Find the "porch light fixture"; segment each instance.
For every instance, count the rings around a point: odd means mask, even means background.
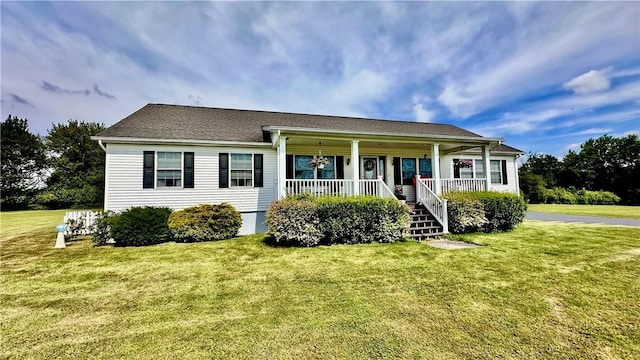
[[[426,160],[428,159],[427,155],[428,156],[426,153],[423,155],[423,159]]]

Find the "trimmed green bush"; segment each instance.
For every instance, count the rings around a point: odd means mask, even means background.
[[[241,214],[230,204],[224,203],[217,205],[212,205],[204,204],[174,212],[169,216],[168,225],[171,239],[177,242],[195,242],[228,239],[237,236],[239,230],[242,224]]]
[[[465,233],[469,233],[481,231],[483,227],[487,222],[485,215],[484,207],[481,201],[475,200],[463,200],[461,199],[456,201],[450,200],[447,205],[448,223],[449,231],[454,234]]]
[[[526,214],[526,205],[521,197],[511,194],[496,192],[454,192],[443,195],[448,201],[448,219],[449,231],[453,233],[461,233],[481,231],[486,232],[508,231],[512,229],[523,221]]]
[[[319,197],[311,197],[304,195],[298,195],[272,203],[266,214],[268,227],[276,242],[304,246],[314,246],[320,244],[347,244],[368,243],[375,241],[388,243],[401,240],[408,229],[410,220],[408,207],[391,198],[380,198],[364,196],[342,197],[325,196]]]
[[[327,244],[349,244],[368,243],[376,241],[384,243],[391,243],[402,239],[405,231],[409,225],[409,210],[407,206],[399,203],[395,198],[382,198],[367,196],[339,197],[322,196],[315,200],[318,205],[318,211],[320,222],[320,229],[324,235],[323,242]]]
[[[168,241],[168,218],[172,211],[172,209],[164,207],[132,207],[118,215],[109,221],[111,228],[111,235],[115,242],[116,246],[144,246],[156,244]]]
[[[272,202],[266,212],[266,220],[269,231],[276,242],[282,244],[303,246],[308,247],[318,245],[324,236],[319,228],[318,204],[310,200],[299,200],[291,198],[281,200]]]

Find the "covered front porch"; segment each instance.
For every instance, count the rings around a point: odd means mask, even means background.
[[[419,182],[437,195],[452,191],[478,191],[491,189],[491,180],[485,176],[478,176],[479,172],[472,178],[464,178],[465,172],[457,168],[459,154],[474,148],[479,156],[474,165],[479,169],[490,169],[490,147],[497,141],[484,139],[480,141],[476,138],[465,141],[449,139],[436,143],[435,139],[386,137],[382,136],[371,138],[354,138],[344,135],[310,134],[308,130],[303,132],[272,132],[274,146],[277,150],[278,182],[278,197],[307,192],[319,195],[335,195],[339,196],[360,195],[370,195],[386,197],[397,196],[411,202],[417,202],[416,191]]]

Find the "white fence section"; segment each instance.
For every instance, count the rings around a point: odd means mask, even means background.
[[[485,191],[486,181],[484,178],[478,178],[474,179],[440,179],[441,187],[441,193],[453,192],[454,191],[466,192]],[[435,192],[435,181],[432,179],[421,179],[431,191]]]
[[[429,188],[428,184],[431,180],[420,179],[418,176],[416,179],[416,201],[424,205],[440,223],[443,228],[443,233],[448,233],[448,223],[447,204],[447,200],[439,198],[431,188]]]
[[[87,235],[91,234],[92,230],[91,230],[98,214],[90,210],[76,210],[72,211],[67,211],[63,219],[63,223],[67,225],[67,231],[63,234],[68,235]]]

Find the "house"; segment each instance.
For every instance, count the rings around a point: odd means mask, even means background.
[[[239,233],[246,234],[265,231],[264,213],[271,202],[289,193],[310,192],[317,194],[394,196],[395,187],[401,187],[408,203],[421,202],[446,229],[446,205],[438,195],[451,190],[471,191],[488,189],[519,194],[516,160],[523,152],[504,144],[501,138],[484,137],[453,125],[275,112],[226,109],[157,104],[149,104],[93,137],[106,152],[105,187],[105,210],[120,211],[133,206],[167,206],[178,209],[205,203],[230,203],[243,214],[243,225]]]

